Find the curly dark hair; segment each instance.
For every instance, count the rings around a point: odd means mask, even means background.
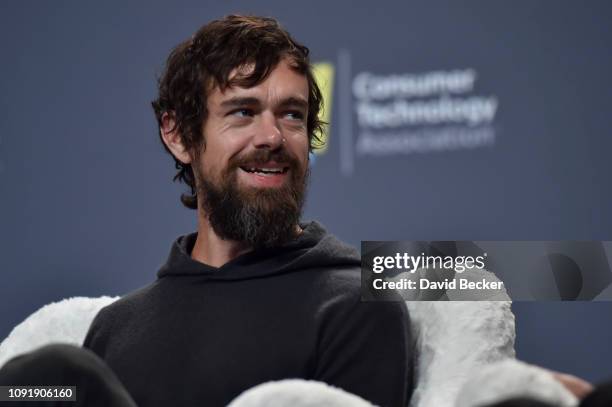
[[[307,125],[310,150],[322,147],[323,122],[317,118],[323,102],[320,90],[316,84],[309,60],[309,49],[294,40],[286,30],[273,18],[250,16],[232,15],[213,21],[199,29],[191,38],[173,49],[167,60],[165,69],[158,81],[159,96],[152,104],[160,129],[161,138],[162,117],[166,113],[171,116],[185,148],[196,158],[207,143],[202,132],[202,126],[207,117],[207,96],[216,87],[222,90],[232,86],[253,87],[265,80],[270,73],[284,57],[291,61],[292,68],[307,78],[309,90]],[[186,183],[191,188],[191,194],[181,194],[181,201],[187,208],[197,209],[197,197],[194,172],[191,165],[183,163],[173,156],[178,171],[172,180]],[[230,80],[229,75],[234,69],[253,64],[254,68],[248,75],[237,75]],[[172,153],[161,140],[167,153]]]

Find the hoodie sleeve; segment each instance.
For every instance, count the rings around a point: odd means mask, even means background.
[[[112,331],[113,327],[112,326],[111,319],[107,318],[108,311],[108,307],[104,307],[98,312],[91,325],[83,342],[82,347],[89,349],[96,353],[99,357],[104,358],[105,354],[105,349],[108,339],[108,333]]]
[[[317,353],[317,364],[314,380],[319,380],[358,395],[374,404],[384,407],[407,407],[412,390],[412,359],[409,316],[404,302],[362,302],[359,290],[354,288],[329,300],[321,309],[321,322]]]

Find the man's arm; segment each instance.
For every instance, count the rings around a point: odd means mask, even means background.
[[[385,407],[406,407],[412,391],[412,355],[409,318],[406,306],[403,302],[361,302],[359,292],[353,292],[336,298],[324,307],[320,328],[318,344],[317,365],[314,380],[319,380],[358,395],[375,404]]]
[[[112,331],[112,318],[107,318],[108,308],[104,306],[98,313],[92,322],[87,333],[82,345],[82,347],[90,349],[100,357],[104,358],[104,349],[108,338],[107,333]]]

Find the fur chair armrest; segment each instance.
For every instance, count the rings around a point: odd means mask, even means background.
[[[470,407],[487,405],[509,399],[522,397],[536,400],[560,407],[574,407],[578,405],[578,399],[558,381],[553,376],[550,371],[512,359],[503,360],[473,371],[458,395],[455,407]]]
[[[48,304],[33,313],[11,331],[9,335],[0,345],[0,366],[2,366],[10,359],[21,354],[31,351],[41,346],[56,342],[81,345],[92,321],[100,309],[120,298],[104,296],[97,298],[75,297]]]
[[[407,302],[415,344],[415,375],[417,379],[410,407],[454,407],[457,395],[467,381],[470,374],[484,366],[505,359],[514,358],[515,323],[510,301],[469,301],[435,302],[420,301],[422,302]]]
[[[227,407],[284,407],[288,406],[295,407],[374,407],[372,404],[358,396],[340,389],[321,382],[296,379],[286,379],[288,380],[275,381],[264,383],[256,386],[244,392],[231,402]]]

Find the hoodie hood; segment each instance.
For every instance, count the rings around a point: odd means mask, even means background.
[[[361,262],[359,254],[356,249],[342,242],[332,235],[328,233],[320,223],[314,221],[300,224],[303,232],[298,238],[279,247],[252,251],[239,256],[220,267],[213,267],[192,259],[191,254],[197,238],[197,233],[181,236],[174,242],[167,260],[157,273],[159,279],[168,277],[195,276],[212,280],[237,280],[255,278],[305,269],[322,268],[360,267]]]

